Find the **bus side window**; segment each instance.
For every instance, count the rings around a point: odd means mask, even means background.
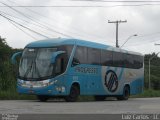
[[[124,66],[123,63],[124,63],[123,60],[124,62],[123,54],[120,52],[113,52],[113,66],[118,67],[123,67]]]
[[[88,48],[88,64],[95,65],[100,65],[100,56],[101,58],[100,54],[101,56],[101,51],[99,49],[93,48]]]
[[[56,75],[63,73],[65,70],[65,61],[63,57],[59,57],[56,61],[55,71]]]
[[[61,71],[60,67],[61,69],[61,64],[60,59],[57,59],[55,69],[55,73],[56,75],[60,73]]]
[[[78,46],[77,46],[74,57],[72,61],[72,66],[74,66],[80,64],[86,64],[87,62],[87,48],[86,47]]]
[[[143,57],[136,55],[135,54],[133,58],[134,60],[134,66],[135,64],[134,68],[137,69],[144,67],[143,66]]]
[[[102,66],[112,66],[113,65],[112,62],[113,64],[112,51],[102,50],[101,53],[101,62]]]
[[[126,67],[129,68],[134,68],[134,64],[133,55],[129,54],[127,54],[127,58]]]

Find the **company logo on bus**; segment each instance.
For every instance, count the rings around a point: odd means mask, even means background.
[[[115,72],[111,70],[107,71],[107,72],[105,76],[105,84],[108,90],[108,91],[113,92],[115,92],[117,90],[118,86],[118,78]]]

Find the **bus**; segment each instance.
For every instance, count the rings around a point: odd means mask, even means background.
[[[18,52],[12,55],[12,63],[15,64],[17,63],[17,58],[19,55],[20,59],[18,63],[19,67],[17,82],[17,89],[18,93],[23,94],[27,94],[36,95],[39,100],[44,102],[51,98],[59,97],[63,97],[66,101],[71,102],[77,101],[79,95],[90,95],[94,96],[97,101],[103,100],[107,97],[115,97],[119,100],[128,100],[129,96],[132,95],[138,94],[143,92],[144,82],[144,59],[142,54],[125,50],[107,45],[102,44],[83,40],[75,39],[59,38],[50,39],[37,41],[30,43],[24,47],[23,52]]]

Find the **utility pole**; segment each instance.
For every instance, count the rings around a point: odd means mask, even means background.
[[[118,21],[109,21],[108,19],[108,23],[115,23],[116,25],[116,47],[118,48],[119,47],[118,42],[118,26],[120,23],[124,23],[128,21],[127,20],[123,21],[119,20],[121,21],[116,20]]]

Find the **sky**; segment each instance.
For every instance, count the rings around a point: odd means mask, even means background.
[[[0,0],[0,19],[0,37],[5,38],[9,46],[13,48],[24,48],[26,44],[35,41],[50,38],[74,38],[86,40],[100,43],[108,45],[115,46],[116,36],[116,24],[112,23],[108,23],[108,20],[113,21],[121,20],[124,21],[128,21],[125,23],[120,23],[119,26],[119,36],[118,34],[119,46],[125,45],[121,48],[131,51],[139,52],[143,54],[149,54],[155,52],[157,53],[160,52],[160,45],[155,45],[155,44],[160,44],[160,1],[136,2],[128,2],[124,1],[116,2],[105,2],[108,0],[22,0],[14,0],[14,2],[10,0]]]

